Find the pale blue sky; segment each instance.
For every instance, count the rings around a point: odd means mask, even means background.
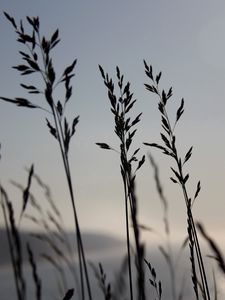
[[[16,37],[10,25],[4,17],[2,11],[6,11],[18,20],[27,16],[39,16],[42,32],[49,36],[59,27],[61,42],[54,52],[54,61],[58,74],[77,57],[78,63],[74,81],[74,94],[67,111],[70,117],[80,114],[80,122],[70,150],[71,168],[73,174],[81,225],[84,229],[118,233],[124,231],[124,206],[119,167],[119,158],[113,153],[97,149],[94,142],[107,142],[114,146],[118,145],[113,133],[113,122],[106,91],[97,67],[99,63],[114,77],[116,64],[130,81],[137,100],[136,112],[144,112],[139,128],[138,142],[151,141],[159,141],[160,117],[157,111],[156,99],[144,89],[143,83],[147,81],[144,73],[143,58],[151,64],[157,72],[162,70],[163,74],[162,82],[165,88],[173,85],[176,105],[171,107],[171,111],[175,111],[181,97],[185,99],[185,113],[177,132],[182,153],[194,144],[193,158],[190,164],[190,192],[194,193],[196,183],[200,178],[202,183],[202,191],[195,208],[196,218],[203,221],[212,233],[217,232],[218,236],[225,226],[224,216],[225,208],[225,158],[225,137],[224,133],[225,113],[225,1],[181,0],[151,0],[77,1],[38,1],[22,0],[18,1],[0,0],[1,13],[0,18],[0,70],[1,74],[0,94],[7,97],[26,96],[19,84],[23,82],[30,82],[28,78],[20,78],[16,71],[9,67],[21,62],[17,51],[22,47],[16,43]],[[10,178],[26,184],[26,174],[23,168],[34,162],[36,170],[50,185],[55,199],[66,218],[67,227],[72,225],[71,207],[68,197],[59,149],[46,128],[45,119],[46,115],[40,111],[21,109],[0,102],[0,140],[2,144],[1,179],[13,196],[16,190],[7,183]],[[138,190],[140,202],[140,220],[148,226],[162,228],[161,207],[156,194],[150,166],[146,163],[141,172],[138,184]],[[153,152],[159,164],[166,193],[170,202],[170,215],[174,225],[174,232],[179,227],[179,234],[184,234],[186,225],[185,206],[178,187],[169,182],[169,164],[161,154]],[[20,208],[20,198],[15,195],[15,207]],[[37,101],[44,101],[37,97]]]

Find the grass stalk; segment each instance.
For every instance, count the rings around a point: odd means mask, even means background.
[[[126,183],[123,179],[124,188],[125,204],[125,210],[126,228],[126,239],[127,247],[128,261],[128,265],[129,283],[130,295],[130,299],[133,300],[133,292],[132,275],[131,260],[130,245],[130,241],[129,224],[129,211],[128,206],[127,189]]]
[[[84,282],[83,274],[83,270],[81,254],[81,247],[82,241],[80,238],[80,232],[76,209],[75,205],[73,189],[71,181],[71,177],[69,167],[69,163],[67,157],[65,153],[64,144],[64,138],[60,120],[59,121],[58,115],[55,108],[55,105],[53,105],[52,109],[54,120],[56,131],[57,136],[63,162],[64,166],[65,173],[70,195],[73,212],[76,234],[76,239],[78,254],[79,267],[81,286],[81,295],[82,299],[85,299]]]
[[[111,112],[113,113],[115,122],[115,132],[120,141],[120,151],[115,151],[120,153],[120,166],[124,189],[126,228],[127,247],[130,293],[130,299],[133,300],[133,288],[132,277],[130,247],[129,219],[127,214],[130,212],[135,242],[136,256],[135,255],[137,272],[137,284],[138,300],[145,300],[144,266],[143,267],[144,257],[144,247],[140,240],[140,235],[137,217],[137,199],[135,193],[135,185],[136,171],[141,168],[145,160],[145,155],[140,160],[135,156],[139,152],[140,148],[136,149],[131,156],[129,150],[133,140],[136,130],[134,127],[140,120],[141,113],[132,120],[128,115],[128,113],[137,101],[133,99],[133,95],[130,91],[130,83],[124,84],[123,81],[124,76],[120,72],[119,68],[117,66],[116,68],[119,92],[120,96],[116,97],[114,90],[114,84],[111,78],[106,74],[101,66],[99,67],[104,83],[108,90],[108,95],[111,105]],[[100,147],[107,150],[113,150],[115,149],[105,143],[95,143]],[[135,171],[133,171],[133,165],[134,161],[138,163]]]
[[[6,210],[3,198],[3,196],[5,193],[1,186],[1,203],[3,214],[6,231],[9,248],[10,255],[12,266],[14,278],[14,280],[16,288],[16,292],[18,300],[22,300],[22,296],[19,287],[18,278],[16,268],[16,262],[14,257],[14,253],[12,241],[11,239],[9,226],[7,218]]]
[[[18,232],[15,226],[14,213],[13,209],[12,204],[10,201],[6,192],[2,186],[0,186],[1,198],[1,204],[3,212],[4,221],[5,223],[7,236],[9,248],[15,283],[16,288],[16,292],[18,300],[25,300],[26,298],[26,286],[23,274],[23,269],[22,271],[23,263],[22,258],[20,237]],[[6,209],[7,207],[7,211],[6,213]],[[7,215],[8,212],[8,217]]]
[[[184,175],[183,167],[185,163],[189,160],[192,154],[192,146],[183,160],[179,157],[176,146],[176,137],[174,133],[175,128],[180,118],[184,111],[184,101],[182,98],[180,106],[177,111],[176,120],[173,127],[171,123],[167,113],[166,106],[167,102],[172,96],[172,89],[171,87],[167,93],[164,90],[160,91],[159,88],[159,84],[161,77],[161,71],[157,76],[153,76],[152,66],[148,66],[146,62],[144,61],[146,75],[149,77],[153,85],[145,84],[146,89],[151,92],[157,95],[159,98],[158,108],[161,114],[162,120],[162,126],[164,134],[161,133],[161,138],[164,144],[163,146],[155,143],[145,143],[145,145],[157,148],[163,151],[163,153],[167,155],[172,157],[176,162],[177,170],[170,168],[175,176],[175,180],[172,176],[171,179],[174,183],[178,183],[181,187],[183,194],[185,202],[187,208],[188,226],[190,226],[190,231],[188,229],[190,245],[193,241],[193,243],[196,253],[199,270],[203,292],[203,294],[206,300],[210,300],[210,296],[209,292],[208,283],[206,275],[205,268],[199,243],[191,208],[191,200],[188,195],[186,187],[186,183],[189,178],[189,174]],[[195,260],[193,256],[193,251],[189,254],[191,255],[193,278],[195,278],[194,274],[195,272],[194,268]],[[200,185],[198,185],[194,200],[198,194],[200,189]],[[196,286],[198,285],[197,281],[192,283]]]
[[[40,91],[36,86],[30,86],[23,84],[20,85],[30,93],[28,94],[44,94],[46,103],[50,108],[50,112],[53,118],[53,125],[46,119],[49,130],[54,137],[58,141],[64,166],[73,212],[75,227],[78,254],[80,274],[80,282],[81,286],[82,300],[85,300],[84,277],[85,276],[89,300],[92,300],[92,296],[85,255],[77,213],[69,163],[68,154],[70,141],[75,132],[75,129],[79,119],[79,117],[75,117],[70,128],[67,120],[64,114],[65,107],[72,94],[72,86],[70,85],[70,81],[74,74],[72,73],[76,64],[76,60],[69,66],[65,69],[59,80],[55,83],[56,76],[50,52],[58,43],[60,41],[58,36],[59,34],[58,29],[54,32],[50,39],[40,35],[40,26],[38,17],[27,17],[27,20],[32,29],[32,35],[26,34],[24,28],[22,20],[18,26],[13,17],[6,13],[4,13],[6,18],[8,19],[14,28],[18,37],[17,41],[28,47],[28,53],[20,52],[23,60],[27,63],[13,67],[16,69],[23,75],[28,75],[32,73],[40,73],[45,85],[44,91]],[[46,111],[46,109],[35,104],[24,98],[18,98],[12,99],[4,97],[0,97],[1,100],[15,104],[18,106],[30,108],[40,108]],[[54,101],[53,92],[60,83],[65,83],[65,101],[63,105],[59,100],[56,105]],[[64,120],[64,131],[62,123]]]
[[[154,172],[154,179],[156,186],[157,191],[162,205],[163,211],[163,217],[164,229],[166,237],[166,241],[167,249],[163,249],[165,248],[161,246],[159,248],[165,259],[168,265],[170,274],[171,285],[172,295],[172,299],[176,300],[177,299],[175,282],[175,270],[174,261],[172,253],[170,237],[170,226],[168,214],[168,202],[164,194],[163,188],[161,182],[159,174],[159,169],[151,153],[148,154],[149,160],[150,162]]]

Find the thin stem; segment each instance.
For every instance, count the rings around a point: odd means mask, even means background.
[[[87,268],[85,256],[81,234],[79,226],[78,218],[76,210],[75,203],[74,194],[72,184],[71,175],[68,158],[64,148],[64,143],[62,142],[63,136],[63,132],[60,120],[57,111],[54,105],[53,110],[54,118],[56,126],[57,131],[60,136],[59,142],[63,159],[69,190],[70,193],[73,210],[75,225],[76,230],[77,234],[78,252],[80,268],[82,294],[85,299],[84,291],[83,274],[82,260],[83,262],[84,270],[85,274],[88,292],[89,298],[91,300],[92,298],[90,284]]]
[[[127,234],[127,245],[130,244],[129,236],[128,217],[128,200],[129,200],[131,215],[132,222],[135,240],[136,250],[136,256],[138,268],[138,290],[139,300],[145,300],[144,282],[144,277],[141,259],[142,257],[140,245],[139,240],[139,233],[137,221],[136,217],[137,213],[137,204],[136,198],[134,194],[134,183],[132,183],[131,169],[131,165],[128,160],[127,155],[126,136],[126,132],[123,127],[121,134],[121,162],[123,166],[124,170],[124,175],[123,179],[124,183],[125,201],[126,218]],[[126,110],[124,101],[121,101],[121,108],[123,123],[126,119]],[[130,291],[131,299],[133,299],[132,282],[132,276],[131,271],[129,268]],[[123,95],[122,91],[122,87],[120,87],[121,100]],[[129,249],[130,245],[128,248],[128,262],[130,257]]]
[[[73,209],[74,214],[75,222],[79,244],[80,249],[83,262],[85,275],[86,279],[87,287],[88,291],[89,299],[92,300],[92,296],[91,292],[89,276],[88,274],[87,267],[83,245],[82,239],[81,237],[81,233],[78,220],[78,216],[76,210],[73,191],[71,178],[70,173],[69,164],[67,158],[66,156],[66,158],[68,165],[68,169],[69,173],[68,182],[70,193]]]
[[[15,258],[13,252],[13,248],[12,241],[10,235],[9,226],[6,214],[5,206],[3,202],[1,204],[3,212],[4,220],[6,228],[8,242],[10,253],[13,270],[14,277],[16,288],[17,296],[19,300],[23,300],[19,286],[18,280],[18,276],[17,271]]]
[[[130,243],[129,223],[129,216],[128,199],[129,201],[128,190],[127,179],[126,172],[127,174],[126,166],[123,166],[124,169],[125,176],[121,176],[123,177],[124,191],[125,208],[126,226],[126,235],[127,245],[128,261],[129,281],[130,295],[130,299],[133,300],[133,288],[132,273],[131,262]],[[123,156],[125,159],[126,164],[127,162],[127,154],[125,150],[126,145],[125,140],[126,140],[125,136],[125,132],[123,130],[122,134],[121,143],[122,147],[121,152],[121,161],[122,165],[123,165],[122,158]],[[121,107],[123,115],[123,119],[125,119],[125,110],[124,105],[125,104],[121,103]],[[120,87],[120,91],[121,97],[122,99],[122,90]]]
[[[171,278],[172,294],[173,299],[177,299],[176,293],[175,278],[174,261],[172,254],[172,252],[170,240],[169,234],[167,234],[167,245],[169,254],[168,257],[169,267]]]
[[[139,299],[141,300],[145,300],[145,292],[144,279],[143,260],[143,251],[141,248],[139,237],[139,230],[137,220],[137,201],[136,197],[134,193],[134,187],[132,181],[130,172],[128,172],[127,177],[128,184],[129,196],[131,207],[131,214],[134,232],[137,259],[138,269],[138,285]]]
[[[53,104],[52,109],[53,115],[57,133],[57,136],[60,148],[63,161],[66,175],[67,181],[69,187],[70,195],[72,195],[74,194],[72,193],[71,192],[70,185],[71,178],[70,180],[70,175],[68,167],[68,161],[66,158],[64,147],[63,139],[63,135],[62,131],[61,124],[62,123],[58,122],[56,113],[54,105]],[[78,236],[77,223],[77,216],[75,207],[74,200],[71,196],[71,200],[74,214],[75,222],[75,227],[77,234],[77,240],[76,238],[78,253],[79,267],[81,283],[81,287],[82,299],[85,299],[84,292],[84,283],[83,276],[82,265],[80,249],[80,244]]]
[[[125,168],[125,183],[126,191],[125,189],[126,201],[126,207],[127,205],[127,198],[129,199],[131,214],[132,223],[133,227],[135,242],[136,250],[136,254],[138,269],[138,290],[140,299],[144,300],[145,298],[144,286],[142,286],[144,278],[143,277],[143,271],[142,264],[141,260],[142,258],[139,240],[139,234],[137,221],[136,217],[137,211],[137,203],[136,198],[134,194],[134,192],[130,171],[130,165],[128,164],[127,157],[127,152],[124,150],[123,157],[124,155],[126,167]],[[123,149],[126,149],[125,148],[125,143],[124,141]]]
[[[194,240],[197,257],[198,261],[200,274],[202,282],[205,295],[207,295],[208,299],[210,300],[210,297],[208,285],[206,274],[203,261],[200,247],[197,235],[196,228],[194,222],[192,213],[191,212],[190,218]],[[187,201],[188,201],[188,197],[187,192],[185,186],[182,185],[183,193],[186,200]]]
[[[128,262],[129,280],[130,296],[131,300],[133,300],[133,292],[132,277],[131,262],[130,245],[129,227],[129,223],[128,208],[128,204],[127,189],[127,185],[125,179],[123,179],[124,187],[125,205],[126,223],[126,234],[127,244]]]

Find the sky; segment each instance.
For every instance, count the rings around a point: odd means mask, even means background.
[[[195,218],[204,223],[207,229],[219,242],[223,243],[225,202],[225,162],[224,158],[225,148],[224,126],[225,122],[225,1],[191,0],[187,1],[179,0],[144,0],[138,1],[130,0],[60,1],[0,0],[0,70],[1,74],[0,95],[6,97],[27,97],[19,83],[40,82],[41,79],[34,77],[21,78],[16,70],[10,68],[21,62],[18,51],[24,48],[16,42],[16,36],[12,27],[3,15],[4,10],[17,20],[24,19],[28,16],[40,16],[41,33],[49,37],[58,27],[61,41],[54,51],[53,60],[58,76],[77,57],[76,77],[72,80],[73,88],[73,96],[68,105],[67,115],[70,120],[80,114],[80,121],[70,147],[70,160],[77,207],[82,231],[98,231],[123,236],[125,232],[123,190],[119,165],[119,157],[116,153],[99,149],[94,143],[103,141],[118,149],[119,142],[114,133],[113,117],[111,113],[107,92],[98,69],[98,63],[115,79],[117,65],[131,85],[131,89],[138,100],[134,111],[143,113],[142,119],[138,126],[136,144],[142,147],[142,154],[147,154],[148,149],[141,144],[145,142],[160,142],[160,116],[157,109],[157,99],[145,90],[144,83],[148,82],[144,72],[143,59],[153,66],[155,72],[163,71],[161,82],[163,89],[173,86],[174,96],[168,112],[174,117],[182,96],[185,101],[185,112],[177,129],[177,142],[182,155],[193,145],[193,155],[187,167],[190,177],[188,188],[190,195],[194,194],[198,180],[201,180],[202,190],[193,210]],[[50,135],[46,125],[46,112],[18,108],[4,102],[0,104],[0,129],[1,155],[0,169],[1,183],[6,187],[18,215],[22,205],[21,193],[10,183],[10,179],[26,186],[27,181],[27,173],[25,169],[34,163],[35,171],[51,188],[54,199],[64,218],[65,226],[73,229],[73,217],[59,148],[55,140]],[[156,192],[152,168],[147,160],[137,179],[137,191],[139,202],[139,221],[163,234],[162,208]],[[151,152],[159,166],[161,178],[169,204],[169,216],[174,237],[184,237],[186,233],[186,211],[180,188],[169,180],[171,161],[155,150]],[[46,202],[39,188],[34,183],[32,191],[44,207]],[[25,218],[20,225],[24,228],[33,227]],[[44,104],[44,99],[39,96],[30,99]],[[147,237],[153,233],[146,232]]]

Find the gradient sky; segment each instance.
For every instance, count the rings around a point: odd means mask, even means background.
[[[123,194],[119,165],[119,157],[114,153],[98,149],[94,142],[105,142],[117,148],[118,142],[113,133],[113,118],[111,114],[107,93],[98,70],[98,63],[115,78],[115,68],[117,64],[129,82],[137,100],[136,113],[143,112],[142,121],[139,125],[139,135],[136,143],[159,141],[160,121],[156,99],[144,89],[143,83],[148,82],[144,72],[143,59],[152,64],[155,71],[163,71],[162,84],[165,88],[173,86],[174,98],[170,113],[175,113],[181,98],[185,98],[185,113],[177,129],[178,143],[182,154],[194,145],[193,156],[187,168],[191,177],[188,187],[191,195],[195,193],[196,181],[201,180],[202,190],[194,209],[194,215],[205,224],[209,232],[221,240],[225,226],[224,216],[225,210],[225,141],[224,129],[225,118],[225,0],[196,0],[163,0],[123,0],[108,1],[104,0],[86,1],[81,0],[53,1],[41,0],[37,1],[25,0],[16,1],[0,0],[0,70],[1,74],[0,95],[6,97],[27,96],[18,84],[31,82],[29,78],[22,78],[10,67],[21,63],[18,50],[23,48],[16,43],[16,37],[12,28],[1,12],[6,11],[18,20],[27,16],[40,16],[41,31],[49,37],[59,27],[61,42],[54,51],[54,63],[59,75],[76,57],[78,61],[75,78],[73,81],[74,93],[67,110],[69,117],[80,115],[80,121],[70,149],[70,158],[81,228],[89,230],[123,234],[125,228]],[[1,183],[5,185],[14,201],[16,210],[21,209],[21,198],[16,189],[8,181],[12,179],[26,185],[27,175],[24,169],[34,163],[36,172],[51,186],[54,197],[65,218],[66,225],[72,228],[73,224],[70,204],[58,146],[46,128],[45,113],[35,110],[21,109],[2,102],[0,106],[0,136],[2,158],[0,163]],[[139,174],[138,182],[139,210],[139,221],[162,232],[162,209],[155,190],[152,170],[148,161]],[[154,156],[159,165],[164,188],[168,199],[173,233],[184,236],[186,224],[185,207],[179,187],[170,182],[170,162],[159,153],[153,151]],[[34,185],[34,191],[39,195],[40,201],[44,201]],[[22,227],[30,226],[27,222],[23,221]],[[146,154],[148,149],[142,147],[142,152]],[[44,101],[36,96],[35,101]]]

